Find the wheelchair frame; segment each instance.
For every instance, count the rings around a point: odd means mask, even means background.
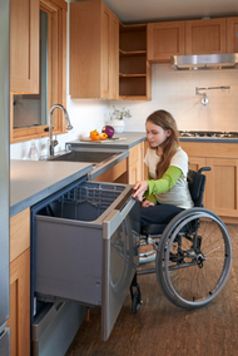
[[[155,266],[151,268],[138,267],[130,288],[132,303],[132,311],[135,313],[139,310],[142,303],[142,299],[140,287],[137,280],[137,275],[155,273],[165,295],[173,304],[186,309],[194,309],[202,307],[214,300],[224,287],[229,276],[232,262],[232,252],[231,239],[224,223],[216,214],[204,208],[202,203],[205,184],[205,177],[202,172],[210,170],[210,167],[203,167],[196,171],[191,171],[193,177],[201,178],[199,182],[199,192],[195,192],[196,196],[195,207],[182,211],[174,217],[164,229],[162,233],[143,236],[141,240],[146,240],[153,244],[156,253]]]

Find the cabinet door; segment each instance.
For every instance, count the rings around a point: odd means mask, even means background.
[[[11,218],[10,225],[10,317],[8,323],[10,330],[10,336],[11,356],[26,356],[30,354],[30,210],[26,209]]]
[[[238,52],[238,17],[227,18],[227,52]]]
[[[195,20],[190,21],[186,21],[185,33],[186,49],[186,54],[197,54],[218,53],[222,53],[226,52],[226,19],[222,18],[222,19]]]
[[[73,98],[117,99],[118,95],[118,57],[119,49],[118,45],[119,27],[119,23],[117,17],[99,0],[87,0],[89,1],[76,2],[70,3],[70,93]]]
[[[100,1],[90,0],[91,1],[73,2],[70,3],[70,94],[72,98],[100,98],[101,70],[100,66],[101,58],[100,60],[101,50],[101,22],[100,18],[101,10],[101,5]]]
[[[30,249],[28,249],[18,257],[10,263],[10,318],[8,324],[10,327],[10,340],[11,356],[30,356],[30,283]]]
[[[119,93],[119,21],[117,17],[112,13],[111,12],[110,31],[110,46],[109,59],[110,57],[109,66],[109,74],[110,88],[110,92],[109,99],[118,99]]]
[[[131,184],[135,184],[135,183],[144,179],[144,165],[143,161],[144,155],[144,143],[141,143],[137,145],[130,149],[129,153],[128,162],[128,183]]]
[[[184,54],[185,48],[184,28],[185,28],[184,22],[178,21],[171,22],[153,23],[148,25],[148,60],[152,61],[165,62],[169,62],[171,55]]]
[[[28,94],[39,93],[39,0],[11,0],[11,18],[10,25],[11,29],[10,34],[10,88],[11,92]]]
[[[216,213],[221,216],[234,217],[238,218],[238,183],[237,179],[238,173],[238,159],[220,158],[207,158],[207,165],[211,166],[212,170],[209,173],[209,178],[207,183],[208,187],[208,208],[212,210]]]
[[[118,84],[119,78],[118,74],[119,50],[119,22],[117,18],[107,7],[103,6],[102,15],[102,27],[101,50],[101,97],[107,99],[114,99],[118,97]]]

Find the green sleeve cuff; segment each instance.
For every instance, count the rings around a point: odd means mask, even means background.
[[[156,204],[157,202],[156,196],[152,194],[150,195],[148,194],[148,190],[144,195],[145,199],[151,202]]]
[[[165,193],[171,190],[178,180],[182,175],[183,174],[181,169],[177,167],[173,166],[170,166],[159,180],[148,180],[148,190],[147,192],[148,196],[153,195],[162,194],[160,193]]]

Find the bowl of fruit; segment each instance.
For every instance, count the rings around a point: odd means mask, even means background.
[[[113,137],[114,133],[114,128],[111,126],[109,125],[107,125],[103,127],[102,132],[100,132],[96,129],[90,131],[90,133],[89,137],[91,141],[102,141],[107,139],[111,139]]]

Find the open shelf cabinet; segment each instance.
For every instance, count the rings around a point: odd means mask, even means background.
[[[120,46],[119,55],[119,94],[120,98],[125,99],[150,100],[150,66],[147,60],[147,24],[125,25],[121,24],[120,29],[119,42]]]

